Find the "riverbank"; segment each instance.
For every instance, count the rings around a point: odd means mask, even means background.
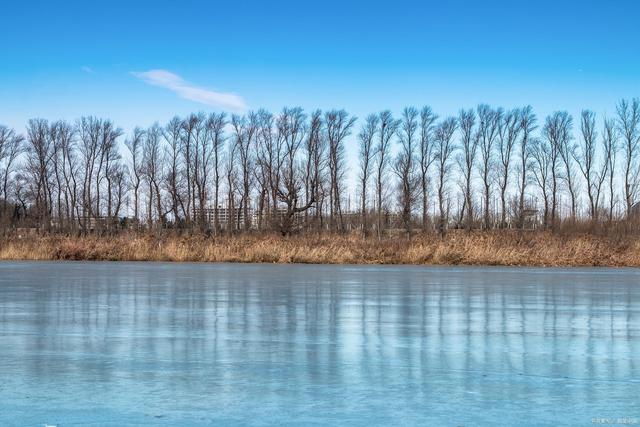
[[[543,266],[640,266],[640,241],[636,238],[615,238],[586,235],[559,236],[544,232],[507,232],[473,233],[455,232],[442,239],[436,236],[415,236],[410,240],[400,237],[389,237],[379,241],[374,237],[364,239],[360,236],[302,236],[284,237],[273,235],[251,235],[215,237],[197,236],[155,236],[128,234],[111,237],[87,236],[83,237],[58,235],[0,238],[0,260],[92,260],[202,262],[294,263],[341,264],[389,264]]]

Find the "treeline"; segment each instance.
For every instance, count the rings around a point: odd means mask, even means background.
[[[263,109],[243,115],[195,114],[146,129],[136,128],[128,136],[110,120],[86,116],[74,122],[31,119],[24,134],[0,125],[0,224],[4,233],[23,228],[72,233],[115,231],[122,228],[196,230],[214,233],[271,230],[286,234],[303,231],[364,232],[380,236],[389,230],[411,231],[422,230],[521,228],[556,229],[563,224],[588,223],[592,228],[631,220],[638,212],[640,129],[640,101],[620,100],[612,117],[599,117],[585,109],[577,120],[565,111],[555,112],[539,122],[530,106],[506,110],[483,105],[441,119],[431,108],[405,108],[397,118],[389,110],[366,116],[358,125],[356,118],[343,110],[305,112],[300,108],[285,108],[275,115]],[[349,169],[344,146],[355,138],[358,144],[358,167]]]

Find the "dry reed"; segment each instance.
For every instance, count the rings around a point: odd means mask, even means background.
[[[212,237],[201,235],[183,236],[173,235],[155,236],[135,234],[126,234],[110,237],[99,236],[69,237],[57,235],[0,238],[0,260],[82,260],[206,262],[361,264],[481,265],[554,266],[640,266],[640,241],[635,238],[614,238],[587,234],[567,236],[541,232],[526,233],[495,231],[496,232],[452,233],[443,238],[433,235],[418,235],[411,238],[389,237],[381,240],[353,235],[330,235],[316,236],[304,235],[288,237],[273,235],[247,235]]]

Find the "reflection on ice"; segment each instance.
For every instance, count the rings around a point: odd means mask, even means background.
[[[640,272],[636,270],[576,269],[559,270],[523,269],[169,264],[140,263],[2,263],[0,273],[0,425],[78,424],[121,425],[269,425],[273,424],[416,425],[534,425],[589,424],[593,418],[634,417],[640,422],[638,389],[640,381]]]

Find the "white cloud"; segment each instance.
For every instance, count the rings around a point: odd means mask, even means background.
[[[92,73],[94,72],[93,69],[87,66],[82,66],[81,69],[83,72],[88,73]]]
[[[141,72],[132,72],[131,74],[148,84],[165,88],[172,91],[182,98],[203,104],[216,107],[225,108],[233,110],[242,111],[247,108],[246,104],[242,97],[233,93],[218,92],[205,89],[191,84],[178,75],[166,70],[158,69]]]

